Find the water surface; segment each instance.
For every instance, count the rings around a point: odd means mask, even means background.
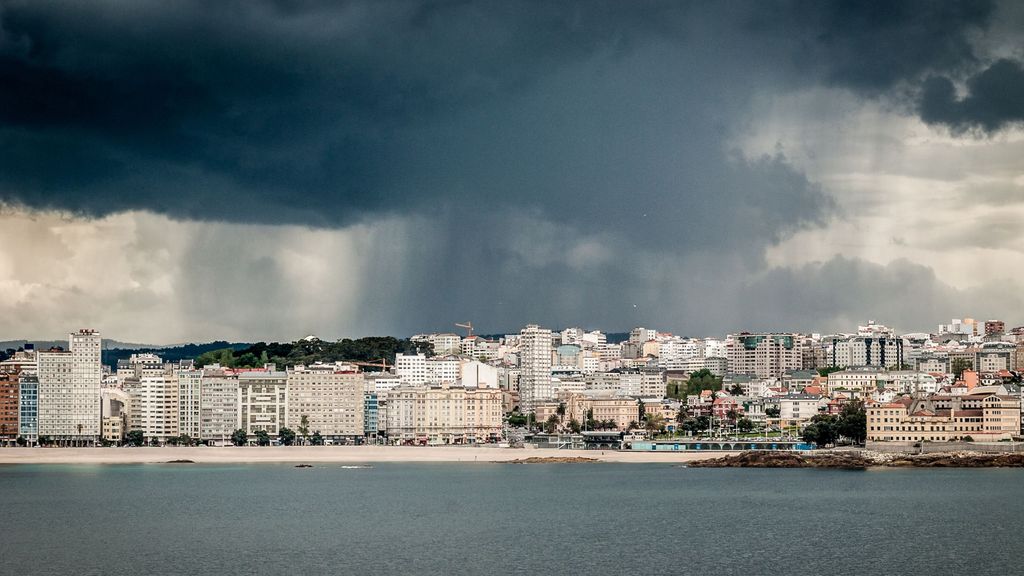
[[[4,533],[0,539],[0,573],[23,576],[38,574],[122,575],[209,574],[217,576],[347,574],[583,574],[604,576],[618,574],[919,574],[1020,574],[1024,545],[1020,541],[1024,470],[882,470],[862,471],[723,469],[686,469],[663,464],[540,465],[379,463],[365,469],[342,468],[343,464],[318,464],[305,470],[284,464],[232,465],[0,465]]]

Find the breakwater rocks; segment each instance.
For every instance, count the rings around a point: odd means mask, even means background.
[[[530,457],[526,458],[508,461],[508,463],[515,464],[540,464],[563,463],[588,463],[599,462],[599,459],[584,457]]]
[[[195,461],[188,459],[177,459],[175,460],[171,460],[166,462],[166,463],[171,464],[191,464],[195,463]]]
[[[932,454],[911,455],[907,454],[882,454],[862,452],[834,452],[806,455],[790,452],[764,452],[748,451],[737,455],[688,463],[687,467],[715,468],[720,467],[779,468],[809,468],[864,469],[872,467],[948,467],[968,468],[991,467],[1024,467],[1024,454],[991,454],[966,452],[962,453]]]

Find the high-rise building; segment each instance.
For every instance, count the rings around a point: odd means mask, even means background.
[[[197,440],[201,438],[201,408],[202,370],[195,368],[191,361],[186,362],[182,361],[175,372],[177,383],[178,430],[180,435],[186,435],[193,439]]]
[[[124,389],[130,397],[128,431],[138,430],[143,432],[144,438],[148,441],[166,442],[170,438],[179,436],[178,415],[178,379],[169,370],[159,375],[148,375],[140,377],[132,376],[124,379]]]
[[[14,444],[18,434],[19,406],[19,381],[18,374],[0,373],[0,446]]]
[[[239,410],[237,428],[244,429],[251,440],[258,431],[264,431],[272,438],[276,438],[285,421],[287,401],[287,374],[282,371],[254,371],[242,373],[239,377],[237,390]]]
[[[364,435],[364,376],[349,367],[342,367],[327,364],[323,365],[301,366],[287,372],[287,397],[285,422],[287,427],[299,433],[302,418],[306,416],[308,433],[318,432],[326,439],[337,441],[353,440]]]
[[[200,390],[200,438],[205,441],[220,445],[229,444],[233,431],[239,428],[239,394],[238,377],[231,370],[216,368],[203,368]]]
[[[38,352],[37,356],[39,436],[45,436],[62,445],[86,445],[95,443],[101,434],[100,390],[102,382],[101,351],[101,336],[96,330],[80,330],[69,335],[69,349]]]
[[[797,334],[759,333],[743,333],[729,336],[726,343],[729,372],[736,374],[750,374],[761,378],[774,377],[781,378],[786,371],[801,369],[802,360],[802,338]]]
[[[35,372],[23,371],[19,374],[19,413],[18,430],[19,436],[25,438],[30,446],[37,444],[39,432],[38,409],[38,395],[39,381]]]
[[[519,359],[520,369],[519,391],[520,395],[520,408],[524,413],[532,411],[535,401],[552,397],[551,378],[552,354],[552,335],[551,330],[542,328],[537,325],[528,325],[520,332],[520,355]]]

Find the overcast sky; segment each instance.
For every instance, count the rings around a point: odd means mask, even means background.
[[[622,330],[641,324],[688,335],[718,335],[737,330],[848,331],[871,318],[905,331],[928,331],[954,317],[1001,318],[1016,327],[1024,307],[1024,8],[1016,2],[508,2],[0,2],[0,309],[2,338],[50,338],[84,326],[124,341],[290,340],[313,333],[325,338],[454,330],[453,323],[471,320],[483,333],[516,330],[526,323]]]

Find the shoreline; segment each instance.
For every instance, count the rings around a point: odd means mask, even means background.
[[[146,464],[169,463],[174,460],[189,460],[196,464],[303,463],[461,463],[467,462],[506,463],[532,458],[571,459],[581,458],[599,462],[628,463],[658,463],[679,464],[739,454],[735,451],[701,453],[687,452],[650,452],[644,451],[532,449],[466,446],[280,446],[276,447],[169,447],[53,448],[0,448],[0,465],[27,464]]]

